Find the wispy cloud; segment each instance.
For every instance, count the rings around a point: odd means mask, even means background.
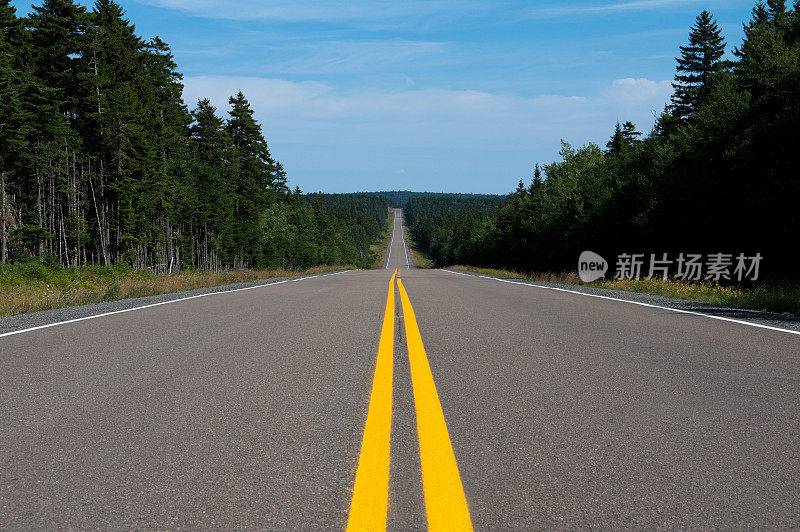
[[[647,131],[669,98],[678,44],[685,41],[692,18],[700,8],[711,8],[723,20],[745,20],[753,0],[487,0],[130,0],[126,5],[142,31],[158,33],[175,45],[177,58],[187,76],[185,95],[190,107],[201,97],[209,97],[225,112],[229,96],[241,89],[251,101],[275,155],[284,162],[293,181],[308,189],[348,190],[379,187],[373,181],[382,175],[386,186],[501,192],[509,187],[537,161],[547,162],[558,156],[560,137],[577,144],[588,142],[606,143],[616,121],[632,120],[640,131]],[[734,23],[726,34],[733,43],[741,29]]]
[[[558,6],[536,8],[528,12],[532,18],[552,18],[578,14],[598,15],[609,14],[607,15],[629,12],[647,11],[675,7],[689,4],[704,3],[699,0],[636,0],[596,5]]]
[[[644,107],[651,110],[660,111],[672,93],[673,90],[671,80],[654,81],[644,78],[624,78],[613,81],[610,87],[603,91],[600,96],[613,103],[615,108],[622,116],[636,113]],[[657,103],[662,103],[658,108],[653,108]]]
[[[425,57],[445,53],[448,47],[447,43],[428,41],[414,41],[402,39],[392,40],[368,40],[326,41],[294,44],[285,51],[289,54],[288,58],[274,63],[269,67],[275,72],[302,74],[323,74],[334,73],[338,74],[360,72],[365,70],[390,66],[398,63],[412,61]]]
[[[635,120],[646,130],[652,123],[652,111],[661,111],[672,90],[670,80],[654,81],[644,78],[617,79],[604,89],[593,95],[541,95],[529,96],[437,88],[388,91],[372,90],[341,91],[328,84],[313,81],[297,82],[285,80],[248,77],[201,76],[186,78],[185,96],[190,105],[202,97],[208,97],[221,109],[227,108],[227,98],[241,89],[249,99],[264,123],[293,122],[292,129],[301,123],[308,124],[336,123],[347,127],[357,124],[377,124],[388,131],[398,126],[419,128],[418,134],[413,137],[432,140],[426,131],[442,130],[442,125],[453,128],[448,136],[491,138],[499,139],[517,128],[530,132],[538,130],[544,135],[555,138],[577,136],[574,141],[580,143],[596,138],[590,122],[580,134],[581,120],[599,121],[604,133],[618,119]],[[364,138],[358,142],[369,144],[376,139]],[[478,133],[491,122],[493,129]],[[332,137],[327,141],[338,142],[338,137]]]
[[[179,10],[199,17],[239,20],[267,19],[286,21],[337,21],[379,19],[425,15],[452,9],[464,10],[476,5],[468,0],[461,2],[454,0],[409,0],[401,2],[389,0],[240,0],[221,2],[217,0],[138,0],[143,3]]]
[[[435,15],[462,16],[479,13],[500,18],[513,13],[522,14],[527,13],[529,18],[557,17],[575,14],[609,14],[662,9],[689,4],[704,3],[699,0],[632,0],[600,4],[560,5],[542,6],[531,9],[527,3],[508,1],[487,3],[476,0],[405,0],[401,2],[394,0],[232,0],[225,2],[214,0],[135,0],[141,3],[179,10],[197,17],[238,20],[268,20],[298,22],[319,21],[335,22],[350,21],[377,21],[404,18],[427,17]]]
[[[240,90],[249,98],[277,157],[282,160],[296,181],[312,189],[336,190],[314,170],[336,154],[336,171],[342,175],[369,177],[378,175],[397,176],[397,168],[403,168],[411,179],[422,172],[436,171],[435,161],[460,149],[472,163],[464,172],[477,175],[508,177],[509,183],[494,183],[498,191],[511,186],[537,160],[547,162],[557,155],[560,137],[577,144],[606,141],[616,121],[633,120],[643,132],[652,126],[654,113],[662,110],[671,89],[668,81],[654,81],[643,78],[618,79],[593,95],[538,95],[530,96],[438,88],[389,90],[343,90],[326,83],[243,77],[204,76],[186,78],[186,101],[208,96],[224,113],[230,95]],[[496,165],[503,158],[500,171]],[[446,171],[462,171],[449,167]]]

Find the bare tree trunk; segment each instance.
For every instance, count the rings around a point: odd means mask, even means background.
[[[5,264],[7,260],[7,206],[5,186],[5,171],[0,168],[0,231],[2,235],[0,238],[0,263]]]
[[[37,161],[35,172],[36,172],[37,190],[37,222],[39,227],[43,229],[44,225],[43,201],[42,194],[43,194],[40,168]],[[37,246],[38,248],[38,257],[40,261],[43,258],[44,248],[44,243],[40,240]]]
[[[55,190],[54,173],[52,167],[51,160],[48,163],[48,180],[49,208],[48,227],[53,238],[50,239],[49,252],[54,255],[56,254],[57,238],[55,211]]]
[[[69,201],[69,211],[70,223],[75,224],[76,246],[74,255],[70,260],[70,266],[78,266],[79,262],[80,246],[80,228],[78,202],[78,183],[76,159],[76,151],[72,151],[70,178],[70,187],[71,189]]]

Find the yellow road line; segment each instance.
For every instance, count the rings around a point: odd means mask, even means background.
[[[390,459],[390,436],[392,416],[392,387],[395,302],[394,285],[397,269],[390,280],[371,394],[351,503],[347,531],[385,530],[388,506]]]
[[[433,377],[412,306],[401,280],[398,277],[398,282],[405,324],[416,413],[423,483],[428,525],[429,531],[452,530],[473,530],[466,499],[459,474],[456,460]]]

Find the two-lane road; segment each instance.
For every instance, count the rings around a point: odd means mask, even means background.
[[[469,521],[476,529],[617,527],[788,528],[800,525],[800,334],[606,299],[436,270],[411,269],[399,210],[386,269],[325,275],[202,297],[0,337],[0,529],[107,528],[344,529],[359,492],[367,502],[360,517],[386,519],[391,530],[422,528],[442,510]],[[357,470],[378,471],[356,486]]]
[[[384,264],[384,269],[394,270],[395,268],[402,269],[410,269],[414,267],[412,258],[406,242],[406,229],[404,223],[402,209],[393,209],[392,235]]]

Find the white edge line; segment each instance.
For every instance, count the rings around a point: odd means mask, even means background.
[[[446,269],[441,269],[443,271],[454,274],[493,280],[501,282],[543,289],[565,292],[589,297],[617,301],[647,307],[672,311],[678,313],[693,315],[734,323],[792,334],[796,335],[800,335],[800,331],[770,326],[742,320],[713,315],[692,311],[628,300],[573,290],[514,281],[484,275],[459,272]]]
[[[392,229],[392,236],[389,247],[388,252],[386,263],[384,269],[388,269],[389,262],[391,257],[391,250],[393,243],[394,239],[395,227],[397,218],[396,211],[396,210],[392,212],[394,213]]]
[[[68,320],[62,321],[10,332],[0,333],[0,338],[11,336],[34,331],[88,320],[150,308],[204,297],[237,292],[250,290],[292,282],[296,282],[304,280],[341,274],[357,270],[345,270],[343,271],[325,274],[321,274],[293,279],[286,279],[254,286],[195,295],[141,306]]]
[[[405,231],[404,230],[404,226],[402,218],[401,219],[401,230],[402,240],[404,248],[405,256],[407,264],[407,268],[410,269],[410,265],[407,248],[404,236]]]

